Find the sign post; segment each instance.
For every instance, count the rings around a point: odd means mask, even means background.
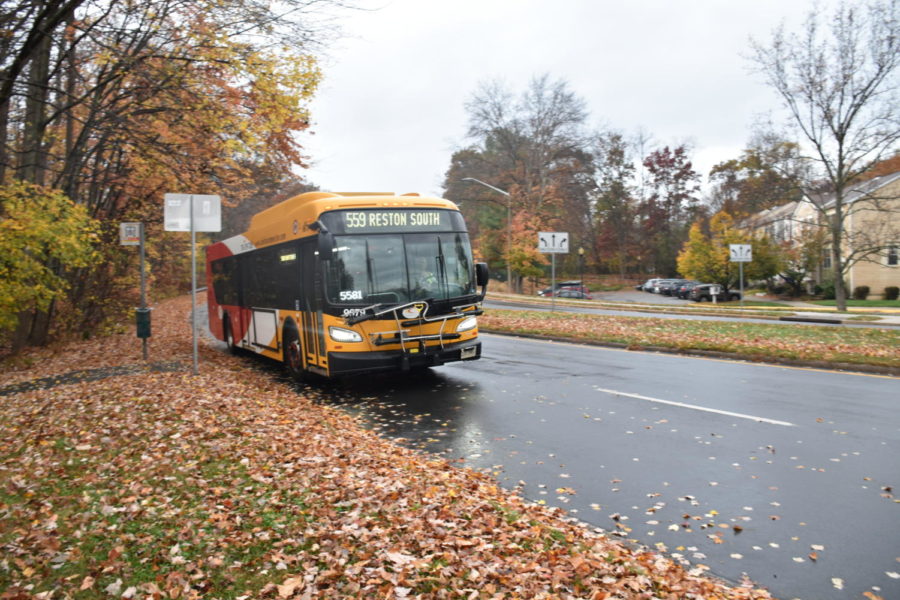
[[[146,290],[144,228],[142,222],[122,222],[120,226],[120,244],[130,246],[135,245],[139,246],[140,266],[140,306],[136,311],[136,336],[142,339],[142,355],[144,361],[148,360],[148,344],[147,339],[151,336],[150,321],[150,310],[146,304]]]
[[[555,310],[555,270],[556,254],[567,254],[569,249],[568,232],[539,232],[538,237],[538,250],[543,253],[551,253],[551,311]]]
[[[219,232],[221,228],[221,200],[219,195],[203,195],[167,193],[164,199],[164,222],[166,231],[174,231],[191,232],[191,276],[192,280],[191,295],[191,316],[193,359],[193,374],[198,375],[198,356],[196,311],[195,307],[196,291],[196,232]]]
[[[743,307],[744,294],[743,281],[743,263],[752,261],[752,246],[749,244],[729,244],[730,256],[730,262],[738,262],[739,266],[740,301],[741,307]]]

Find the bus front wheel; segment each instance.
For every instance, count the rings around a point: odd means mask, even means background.
[[[291,377],[299,381],[304,381],[306,377],[306,373],[303,368],[302,351],[298,333],[293,327],[284,329],[283,338],[283,360],[286,370]]]

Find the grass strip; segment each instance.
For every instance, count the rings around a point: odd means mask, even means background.
[[[479,319],[482,328],[499,332],[557,336],[588,341],[625,344],[630,347],[658,347],[682,350],[701,350],[727,352],[754,359],[769,358],[868,365],[900,368],[900,332],[892,329],[865,328],[853,329],[847,328],[652,318],[502,310],[492,309]]]

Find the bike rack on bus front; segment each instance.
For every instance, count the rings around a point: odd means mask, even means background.
[[[358,317],[349,317],[344,320],[349,326],[364,320],[368,320],[392,313],[397,329],[376,332],[369,334],[373,345],[380,346],[399,343],[404,354],[410,352],[406,345],[416,341],[418,349],[424,350],[426,341],[440,340],[440,349],[444,349],[445,341],[457,340],[461,337],[459,333],[445,333],[448,321],[483,314],[479,301],[452,307],[453,312],[443,315],[431,317],[427,314],[430,308],[429,301],[416,301],[380,310],[371,310],[375,307],[368,307],[365,315]],[[409,327],[441,321],[440,331],[436,334],[432,334],[413,336],[409,335]],[[403,311],[410,308],[417,309],[418,317],[412,318],[403,316]]]

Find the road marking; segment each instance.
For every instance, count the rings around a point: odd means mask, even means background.
[[[775,425],[791,427],[795,426],[793,423],[745,414],[711,408],[690,404],[674,401],[667,400],[602,388],[593,388],[598,391],[610,394],[638,399],[647,401],[657,403],[729,416]]]

